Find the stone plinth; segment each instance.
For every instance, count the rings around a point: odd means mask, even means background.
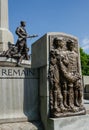
[[[78,43],[78,39],[75,37],[71,35],[68,35],[64,33],[48,33],[46,34],[35,42],[35,43],[32,44],[32,68],[38,68],[39,72],[40,82],[39,81],[40,85],[40,90],[39,88],[40,94],[40,102],[41,118],[45,128],[45,130],[60,130],[58,129],[62,130],[61,127],[61,123],[62,125],[63,123],[66,130],[66,125],[65,123],[67,119],[72,119],[73,117],[66,118],[66,116],[63,121],[62,119],[63,117],[61,118],[55,119],[57,118],[53,119],[50,119],[50,106],[49,102],[50,98],[49,92],[50,88],[49,81],[49,65],[50,67],[49,62],[50,58],[49,53],[51,49],[51,47],[53,43],[54,38],[58,37],[62,37],[65,42],[66,40],[70,39]],[[76,50],[76,51],[78,54],[79,55],[79,48],[77,43]],[[80,56],[78,60],[79,67],[80,68],[80,62],[79,64],[80,58]],[[85,108],[84,111],[83,110],[82,114],[85,114]],[[81,69],[80,69],[79,69],[79,73],[81,73]],[[76,119],[77,117],[74,117],[76,121]],[[78,118],[80,120],[81,117]],[[74,114],[73,112],[73,114],[72,117]],[[74,115],[76,116],[76,114]]]
[[[39,120],[39,105],[38,88],[38,71],[35,69],[26,68],[20,67],[0,67],[0,105],[0,123],[13,122],[17,122],[30,120],[31,121],[35,121]]]
[[[48,118],[48,123],[47,130],[88,130],[89,128],[89,122],[88,124],[89,119],[89,115],[82,115],[82,116],[68,117],[64,118],[52,119],[53,118],[49,119]]]

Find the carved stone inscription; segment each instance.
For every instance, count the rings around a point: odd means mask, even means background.
[[[50,113],[51,117],[56,117],[69,116],[76,115],[85,114],[85,110],[82,103],[83,93],[82,81],[80,73],[80,66],[79,59],[78,44],[77,39],[74,39],[70,37],[58,36],[52,36],[54,37],[50,37],[50,54],[49,52],[50,57],[49,74],[50,95]]]

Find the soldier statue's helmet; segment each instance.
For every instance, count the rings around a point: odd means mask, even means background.
[[[56,37],[55,39],[54,37],[54,41],[61,41],[59,42],[63,41],[63,38]]]
[[[26,25],[26,22],[25,21],[21,21],[20,24],[22,25]]]
[[[63,40],[63,38],[60,38],[56,37],[55,39],[54,37],[53,45],[57,47],[58,47],[62,44]]]
[[[71,45],[70,44],[74,45],[74,44],[73,40],[69,39],[67,42],[67,45]]]
[[[74,44],[73,40],[69,39],[66,43],[68,43],[65,45],[69,48],[71,47],[69,46],[74,46]]]
[[[66,42],[69,43],[74,43],[73,40],[70,39]]]

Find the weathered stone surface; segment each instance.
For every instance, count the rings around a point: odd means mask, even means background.
[[[89,114],[89,100],[85,100],[84,98],[84,105],[86,109],[86,114]]]
[[[32,45],[32,68],[36,68],[40,67],[45,66],[48,64],[48,52],[49,48],[48,39],[48,34],[46,34],[34,43]]]
[[[88,84],[89,84],[89,76],[83,76],[83,78],[84,86]]]
[[[12,43],[13,45],[14,41],[13,36],[11,32],[7,29],[0,28],[0,44],[1,42],[0,47],[0,52],[6,51],[8,48],[9,43]]]
[[[89,128],[89,122],[88,124],[89,119],[89,115],[82,115],[82,116],[68,117],[64,118],[52,119],[53,118],[49,119],[48,123],[49,121],[48,125],[47,130],[70,130],[68,129],[73,130],[88,130]]]
[[[35,120],[39,120],[40,116],[39,115],[39,104],[38,87],[38,71],[35,69],[26,68],[18,67],[0,67],[0,105],[0,123],[7,122],[25,121],[29,119],[31,121]]]
[[[8,0],[0,0],[0,52],[4,51],[8,49],[8,44],[10,43],[14,43],[13,35],[12,34],[9,30],[8,23]]]
[[[3,28],[8,28],[8,0],[0,0],[0,27]]]
[[[85,99],[89,99],[89,76],[83,76],[83,80],[84,88],[84,97]]]
[[[38,128],[33,124],[29,122],[23,122],[21,123],[15,123],[1,124],[0,126],[0,130],[38,130]]]
[[[40,77],[40,90],[39,88],[40,92],[40,96],[42,97],[47,96],[49,96],[49,87],[47,87],[49,83],[44,81],[48,81],[48,74],[47,76],[48,70],[48,66],[43,66],[45,67],[41,67],[39,71]]]

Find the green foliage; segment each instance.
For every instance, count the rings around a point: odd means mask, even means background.
[[[82,71],[82,75],[88,75],[89,77],[89,55],[84,52],[82,48],[80,48],[80,53],[81,65]]]

